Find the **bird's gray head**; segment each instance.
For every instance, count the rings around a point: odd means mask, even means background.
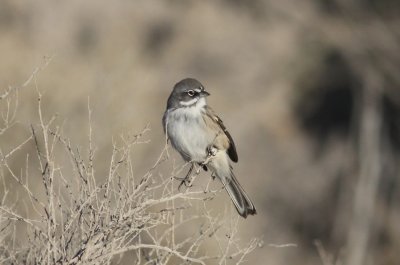
[[[196,105],[200,101],[204,101],[205,105],[205,97],[211,95],[206,91],[205,91],[204,87],[200,82],[195,79],[191,78],[186,78],[177,83],[174,87],[172,92],[168,99],[167,105],[167,109],[187,107],[191,107]]]

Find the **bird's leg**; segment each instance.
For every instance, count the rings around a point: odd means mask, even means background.
[[[196,169],[196,175],[200,174],[201,167],[202,169],[206,171],[208,170],[207,165],[212,158],[217,155],[218,149],[216,148],[212,145],[211,145],[206,148],[207,155],[206,159],[202,163],[198,163],[199,167],[197,168]],[[192,179],[191,174],[195,166],[195,162],[191,162],[191,166],[188,172],[184,178],[175,178],[181,180],[181,182],[179,186],[178,185],[178,190],[180,190],[181,186],[184,185],[187,187],[191,187],[193,182],[195,178],[193,177]],[[213,173],[211,178],[215,179],[215,175]]]
[[[200,172],[200,169],[203,167],[199,166],[201,167],[197,167],[195,163],[193,163],[194,167],[196,167],[196,173],[191,175],[188,179],[186,183],[184,184],[188,187],[191,187],[197,175],[198,176]],[[200,165],[199,163],[198,165]]]
[[[191,166],[188,172],[184,178],[175,178],[182,181],[181,182],[179,186],[178,185],[178,190],[180,190],[181,186],[184,184],[186,187],[191,186],[190,176],[192,172],[194,167],[194,163],[192,162],[191,161]]]
[[[177,180],[184,180],[188,178],[192,171],[194,167],[194,163],[192,162],[191,161],[191,166],[188,172],[185,176],[186,177],[175,177],[177,176],[173,177]]]

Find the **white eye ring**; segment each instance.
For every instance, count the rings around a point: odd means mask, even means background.
[[[188,92],[187,90],[187,94],[191,97],[193,97],[195,93],[194,90],[189,90]]]

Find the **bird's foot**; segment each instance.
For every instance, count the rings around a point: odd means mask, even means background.
[[[187,189],[188,188],[193,186],[193,182],[198,174],[196,169],[196,174],[188,176],[182,179],[181,182],[178,187],[178,191],[180,191],[182,186],[184,185]]]
[[[192,187],[193,185],[193,183],[196,177],[200,172],[201,168],[202,168],[207,171],[207,167],[205,165],[199,164],[200,167],[197,167],[195,163],[192,163],[190,168],[188,172],[184,178],[180,178],[176,177],[174,178],[182,181],[181,182],[178,187],[178,191],[180,191],[180,190],[183,185],[186,187]],[[196,171],[194,175],[191,174],[192,172],[195,167],[196,167]]]
[[[216,155],[218,151],[218,149],[213,146],[209,146],[208,148],[207,146],[207,151],[208,157],[211,157],[216,156]]]
[[[183,180],[181,182],[178,187],[178,191],[180,191],[182,186],[184,185],[186,187],[192,187],[192,180],[188,178],[183,178]]]
[[[191,166],[188,172],[185,177],[181,178],[176,177],[174,178],[181,181],[181,182],[178,187],[178,191],[180,191],[180,187],[181,189],[182,185],[185,185],[185,187],[191,187],[192,185],[191,174],[193,170],[194,166],[194,163],[191,163]]]
[[[213,157],[215,157],[218,151],[218,149],[211,145],[206,148],[207,153],[207,157],[206,157],[205,161],[202,162],[201,165],[203,168],[204,170],[204,168],[209,162]]]

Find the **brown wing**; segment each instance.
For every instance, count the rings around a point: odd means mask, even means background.
[[[215,113],[211,108],[207,106],[206,112],[209,117],[217,124],[227,138],[229,142],[229,147],[227,148],[227,152],[230,158],[233,162],[238,162],[238,157],[235,145],[231,135],[230,134],[223,123],[223,122]]]

